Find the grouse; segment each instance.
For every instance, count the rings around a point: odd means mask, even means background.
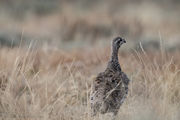
[[[118,51],[122,44],[126,43],[125,39],[124,39],[120,37],[116,37],[112,42],[112,50],[111,57],[105,70],[105,71],[98,74],[93,81],[91,88],[90,96],[90,100],[92,116],[94,116],[98,113],[104,114],[107,113],[113,113],[114,117],[116,116],[120,107],[124,101],[128,93],[128,85],[130,80],[129,80],[127,76],[122,70],[118,60]]]

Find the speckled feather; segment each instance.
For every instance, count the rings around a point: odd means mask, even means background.
[[[123,72],[122,71],[118,61],[118,57],[113,58],[115,57],[114,56],[112,52],[112,57],[110,61],[109,60],[108,65],[105,71],[98,74],[96,78],[93,81],[91,89],[90,98],[92,114],[93,116],[97,114],[99,112],[103,114],[106,113],[111,112],[115,115],[117,114],[119,109],[121,105],[124,101],[128,93],[128,85],[130,80],[128,79],[127,75]],[[119,38],[117,38],[115,39],[119,39]],[[114,39],[113,42],[115,41]]]

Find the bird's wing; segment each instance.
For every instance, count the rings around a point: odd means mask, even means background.
[[[129,84],[130,80],[124,72],[121,72],[121,77],[124,84],[127,85]]]
[[[104,95],[104,89],[105,91],[104,87],[104,83],[105,85],[104,80],[104,74],[103,73],[99,73],[98,76],[93,79],[93,83],[92,83],[90,96],[92,101],[94,102],[97,101],[101,101],[103,99]]]

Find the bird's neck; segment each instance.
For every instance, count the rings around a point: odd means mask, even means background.
[[[108,68],[119,71],[121,71],[121,69],[118,58],[118,54],[119,48],[112,48],[112,51],[110,61],[108,63]]]

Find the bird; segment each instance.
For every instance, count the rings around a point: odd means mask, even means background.
[[[104,72],[100,72],[93,80],[91,87],[90,97],[91,115],[92,116],[96,116],[97,114],[98,113],[103,114],[108,113],[112,113],[114,119],[115,118],[116,118],[118,111],[120,107],[124,101],[127,96],[128,92],[128,85],[130,81],[130,80],[124,72],[123,72],[119,63],[118,56],[118,51],[122,44],[126,43],[126,40],[118,36],[112,40],[112,47],[111,52],[112,50],[111,56],[108,63],[106,68]]]

